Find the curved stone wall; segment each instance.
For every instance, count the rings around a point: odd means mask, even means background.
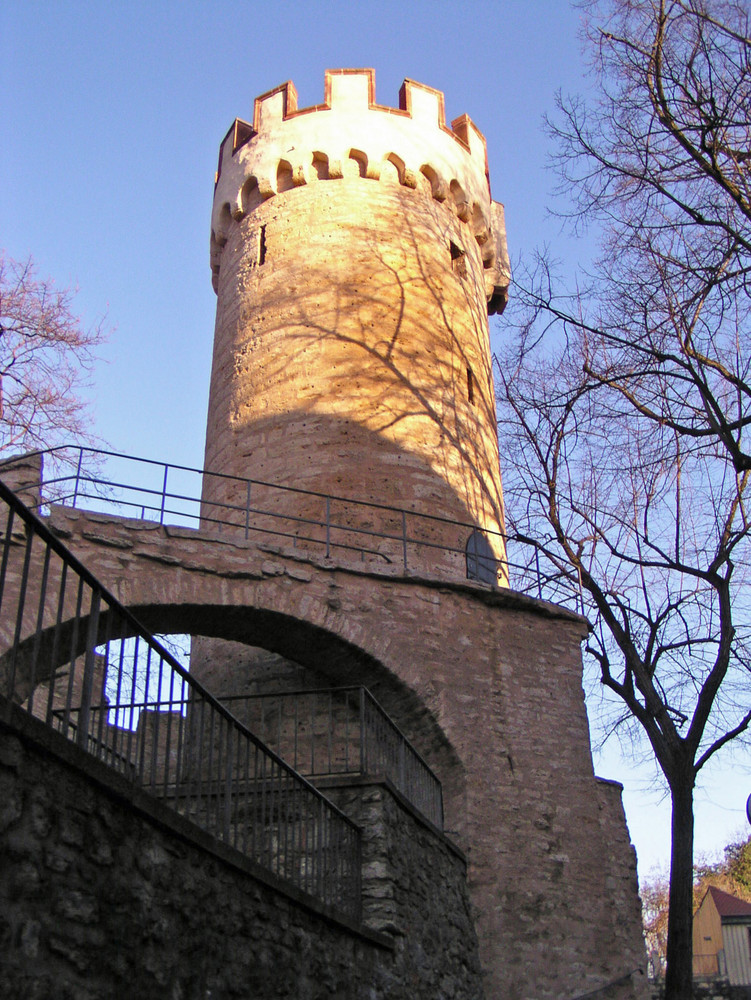
[[[453,133],[441,124],[441,94],[415,84],[406,85],[411,109],[389,114],[367,102],[371,73],[360,72],[329,76],[332,107],[284,114],[290,84],[256,103],[256,131],[232,153],[234,141],[225,140],[214,206],[212,253],[218,300],[205,464],[212,471],[419,511],[487,529],[495,557],[504,559],[502,501],[487,320],[488,305],[506,276],[502,224],[494,234],[483,139],[469,122]],[[243,486],[208,480],[203,494],[207,503],[244,504]],[[298,497],[289,499],[289,515],[320,518],[320,498],[301,506]],[[348,514],[358,526],[368,529],[367,515]],[[436,521],[432,538],[439,544],[445,529]]]
[[[465,861],[446,839],[425,825],[382,784],[344,788],[335,793],[363,828],[364,926],[348,923],[289,887],[143,793],[38,722],[4,707],[0,730],[0,786],[4,792],[0,814],[0,995],[10,998],[74,997],[84,1000],[139,998],[145,1000],[256,997],[320,1000],[336,997],[405,1000],[450,996],[458,1000],[476,1000],[483,995],[477,943],[467,898]]]

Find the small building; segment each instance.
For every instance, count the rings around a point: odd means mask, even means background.
[[[695,978],[708,979],[720,978],[726,979],[734,986],[751,985],[751,904],[715,887],[709,887],[693,919],[693,970]]]

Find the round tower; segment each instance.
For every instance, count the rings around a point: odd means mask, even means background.
[[[375,506],[351,506],[324,515],[324,494],[405,510],[412,521],[400,529],[427,542],[420,559],[437,564],[444,560],[441,545],[462,553],[475,527],[485,536],[505,582],[502,498],[487,317],[505,305],[508,268],[502,207],[491,200],[484,138],[466,115],[446,127],[442,93],[408,79],[402,84],[398,109],[376,105],[373,70],[327,71],[323,104],[299,110],[291,81],[255,99],[253,125],[237,119],[221,145],[212,216],[211,265],[218,299],[205,458],[210,472],[308,491],[300,494],[256,487],[249,503],[240,482],[209,476],[204,484],[204,513],[208,518],[234,507],[240,525],[244,506],[286,517],[265,528],[311,540],[325,518],[339,526],[341,542],[378,554],[381,534],[398,534],[397,515]],[[341,533],[344,527],[373,533],[365,544]]]

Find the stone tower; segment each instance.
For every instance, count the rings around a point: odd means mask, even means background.
[[[58,672],[67,688],[65,717],[77,711],[77,740],[101,759],[86,762],[84,786],[62,777],[78,825],[88,782],[107,785],[96,768],[117,758],[116,802],[135,806],[121,822],[89,804],[86,825],[80,868],[93,909],[110,902],[112,879],[88,848],[106,825],[128,887],[145,842],[140,819],[159,826],[152,885],[177,886],[180,905],[165,904],[161,890],[130,892],[129,920],[141,913],[203,983],[243,983],[241,967],[282,995],[460,996],[466,1000],[643,1000],[645,959],[635,865],[617,785],[594,776],[582,685],[581,643],[590,628],[582,616],[508,588],[486,315],[503,307],[507,272],[501,209],[490,201],[482,137],[465,117],[445,128],[441,94],[407,81],[397,110],[375,105],[372,71],[328,73],[325,104],[298,112],[291,83],[257,99],[253,126],[237,121],[222,145],[213,216],[212,251],[218,306],[200,529],[50,505],[50,526],[155,633],[193,634],[190,670],[262,739],[270,739],[362,827],[362,924],[354,926],[305,897],[286,897],[277,922],[259,888],[283,874],[287,839],[278,823],[297,814],[297,799],[248,752],[238,755],[230,728],[203,722],[207,697],[181,704],[147,665],[143,694],[158,699],[152,727],[177,730],[180,782],[149,780],[168,800],[183,799],[196,815],[220,814],[225,839],[260,806],[274,872],[236,866],[225,849],[207,861],[191,860],[187,890],[178,871],[191,835],[181,821],[177,850],[161,845],[170,821],[140,794],[137,768],[102,737],[108,703],[104,690],[93,740],[94,705],[72,707],[74,670]],[[49,561],[6,522],[5,581],[31,582],[17,620],[36,628],[32,661],[49,650],[51,672],[85,634],[97,647],[113,622],[92,597],[84,628],[81,581],[73,617],[59,589],[50,629],[33,595],[46,589]],[[34,816],[45,816],[52,733],[30,740],[44,756],[27,768],[14,735],[2,762],[13,802],[25,800],[2,830],[25,866],[34,840],[41,873],[48,843]],[[425,811],[416,795],[420,783],[393,721],[440,780],[444,805]],[[21,919],[52,896],[24,875],[33,893],[17,892],[20,950],[36,966]],[[322,851],[321,815],[300,810],[303,851]],[[14,482],[38,497],[39,454],[22,461]],[[213,879],[227,922],[202,922]],[[412,546],[409,563],[381,545],[402,539],[389,519],[399,521]],[[80,920],[56,906],[49,920],[69,922],[76,953],[81,951]],[[171,912],[183,919],[200,961],[192,963]],[[283,987],[270,954],[296,958]],[[341,709],[341,689],[357,692],[357,718]],[[392,719],[366,713],[366,686]],[[63,814],[49,811],[48,834],[63,837]],[[316,917],[315,932],[301,931],[294,910]],[[234,964],[246,939],[260,960]],[[11,670],[25,660],[16,627]],[[307,763],[295,756],[299,738],[308,739]],[[132,950],[150,974],[137,933]]]
[[[504,308],[509,273],[502,206],[491,200],[484,138],[466,115],[446,127],[442,93],[413,81],[403,82],[398,109],[376,105],[373,70],[327,71],[324,104],[299,110],[291,81],[256,99],[253,125],[237,120],[221,145],[212,217],[211,262],[218,303],[204,468],[216,472],[406,509],[470,525],[459,534],[436,519],[428,528],[430,540],[462,550],[474,525],[485,533],[504,580],[503,514],[487,316]],[[241,487],[226,480],[208,480],[204,500],[242,506]],[[311,498],[302,512],[299,496],[289,499],[297,514],[320,520],[321,501]],[[374,527],[372,512],[350,510],[339,516],[355,526]],[[270,502],[283,514],[286,500],[278,494]],[[426,563],[440,558],[432,549],[423,556]]]
[[[468,882],[484,971],[486,1000],[572,997],[610,985],[612,997],[639,997],[630,975],[644,960],[634,862],[617,787],[594,776],[581,680],[581,643],[589,626],[578,615],[509,590],[487,316],[504,308],[509,275],[502,207],[491,200],[484,138],[466,116],[446,127],[442,93],[407,79],[396,109],[375,104],[373,70],[327,71],[323,104],[298,110],[294,86],[289,82],[256,99],[252,125],[237,119],[221,145],[212,216],[211,264],[218,300],[206,444],[202,526],[230,551],[241,552],[258,587],[256,605],[234,609],[231,636],[206,613],[192,649],[191,669],[219,698],[361,684],[370,688],[442,781],[447,833],[468,858]],[[400,529],[423,538],[403,566],[382,545]],[[493,574],[471,576],[468,545],[481,539]],[[321,522],[335,505],[339,547],[321,551]],[[254,548],[277,554],[252,565]]]

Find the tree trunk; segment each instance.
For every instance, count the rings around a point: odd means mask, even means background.
[[[692,972],[693,852],[693,775],[671,783],[672,810],[671,831],[672,835],[667,946],[667,963],[665,1000],[691,1000],[693,978]]]

